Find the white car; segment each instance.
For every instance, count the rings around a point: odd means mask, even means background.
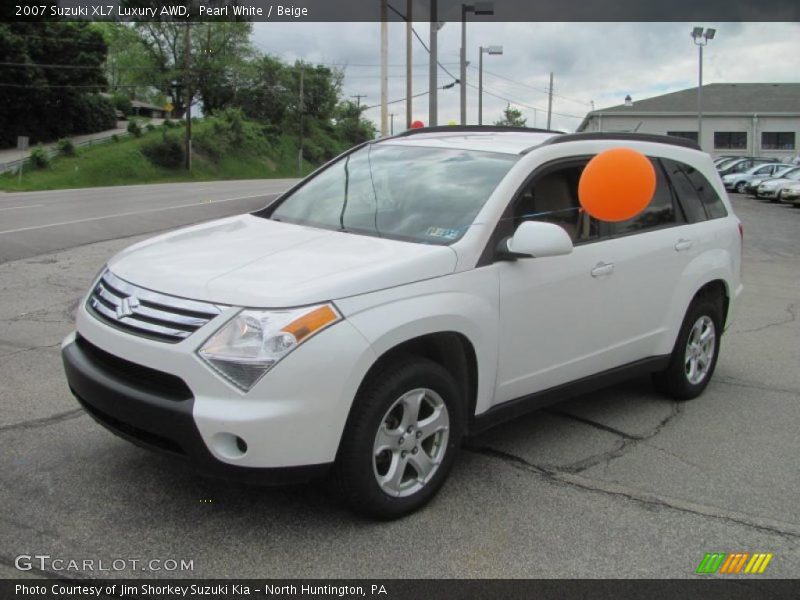
[[[784,184],[779,193],[779,198],[781,202],[794,205],[795,207],[800,206],[800,181],[785,185]]]
[[[694,399],[710,383],[724,331],[740,295],[741,228],[709,156],[685,139],[637,134],[558,134],[533,130],[446,127],[417,130],[358,146],[318,170],[261,211],[189,227],[134,245],[111,259],[92,284],[77,313],[76,331],[65,339],[62,352],[69,385],[81,404],[99,423],[135,443],[187,458],[204,473],[258,481],[307,479],[329,473],[352,509],[384,519],[405,515],[426,503],[444,482],[464,438],[524,412],[637,375],[652,373],[658,388],[676,399]],[[600,152],[622,146],[648,156],[656,172],[656,193],[645,210],[627,222],[599,222],[579,208],[577,185],[587,161]]]
[[[780,177],[766,180],[759,184],[755,192],[755,197],[768,199],[772,202],[779,202],[778,194],[783,187],[794,182],[800,181],[800,166],[783,173]]]
[[[771,175],[759,175],[753,178],[746,184],[745,189],[748,192],[754,197],[756,197],[758,186],[762,183],[770,179],[777,179],[782,178],[784,174],[797,168],[795,165],[782,164],[782,166],[774,170]]]

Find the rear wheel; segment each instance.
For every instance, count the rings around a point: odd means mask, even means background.
[[[720,338],[722,330],[722,298],[710,296],[698,296],[691,304],[685,317],[670,359],[668,367],[663,371],[653,375],[654,384],[662,392],[678,400],[688,400],[699,396],[708,384],[714,372],[720,348]]]
[[[735,190],[736,192],[741,194],[745,192],[746,184],[745,182],[737,182],[735,186]]]
[[[460,444],[463,428],[463,405],[459,388],[449,373],[437,363],[424,358],[406,357],[373,375],[364,385],[355,402],[342,439],[334,475],[343,498],[352,510],[373,517],[388,519],[401,517],[421,507],[433,497],[447,477]]]

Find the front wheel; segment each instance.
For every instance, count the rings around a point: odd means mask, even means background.
[[[397,518],[417,510],[433,497],[447,476],[461,442],[464,418],[463,403],[459,389],[451,375],[437,363],[424,358],[406,357],[382,369],[365,382],[355,401],[342,438],[334,476],[345,502],[356,512],[383,519]]]
[[[745,192],[746,184],[745,182],[738,182],[735,186],[735,190],[736,192],[741,194]]]
[[[663,371],[653,375],[654,384],[662,392],[678,400],[690,400],[700,395],[708,384],[714,372],[719,352],[723,318],[720,298],[698,297],[691,304],[685,317],[670,359],[668,367]]]

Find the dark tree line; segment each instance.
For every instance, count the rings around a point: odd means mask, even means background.
[[[0,106],[0,147],[14,146],[18,135],[28,135],[32,142],[52,140],[69,135],[105,130],[116,124],[114,108],[109,100],[96,94],[106,88],[106,81],[103,66],[106,59],[107,48],[102,35],[91,24],[59,22],[33,23],[0,23]],[[71,66],[67,68],[45,66],[54,64]]]

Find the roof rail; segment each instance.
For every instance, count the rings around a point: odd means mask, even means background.
[[[645,133],[623,132],[586,132],[582,133],[572,133],[550,138],[538,145],[526,149],[521,154],[525,154],[537,147],[562,143],[579,141],[607,140],[652,142],[701,150],[697,142],[684,138],[673,136]]]
[[[421,128],[409,129],[393,136],[394,138],[405,137],[426,133],[444,133],[451,132],[455,133],[464,132],[511,132],[534,133],[546,133],[561,134],[562,132],[538,128],[518,127],[508,127],[492,125],[447,125],[445,126],[423,127]]]

